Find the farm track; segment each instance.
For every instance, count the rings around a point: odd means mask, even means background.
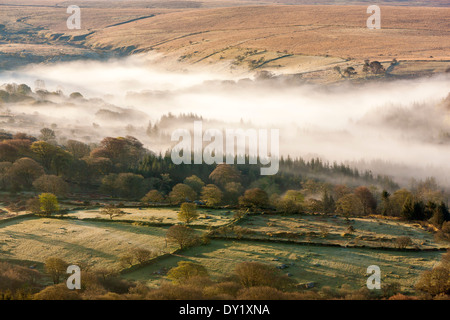
[[[170,39],[167,39],[157,43],[150,46],[149,49],[152,49],[158,46],[174,41],[188,37],[195,35],[203,34],[205,33],[209,33],[210,31],[206,30],[208,31],[201,31],[187,34]]]
[[[259,65],[254,68],[255,69],[259,68],[269,63],[279,60],[281,60],[281,59],[293,56],[293,54],[288,54],[275,58],[265,61]]]
[[[155,16],[155,14],[151,14],[153,15],[145,16],[141,17],[125,21],[110,25],[106,26],[105,29],[126,24],[137,21],[146,19],[151,18]]]

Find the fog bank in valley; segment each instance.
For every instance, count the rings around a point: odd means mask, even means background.
[[[36,79],[44,80],[47,91],[62,90],[63,96],[48,96],[39,105],[24,102],[1,106],[0,112],[8,112],[17,117],[15,122],[2,122],[1,126],[4,130],[38,132],[40,127],[55,124],[59,138],[97,141],[105,136],[134,135],[153,151],[164,151],[169,144],[157,143],[148,136],[149,123],[158,124],[160,132],[170,135],[171,131],[182,127],[191,128],[193,123],[189,119],[173,121],[158,122],[163,115],[193,114],[203,117],[207,125],[223,129],[230,127],[280,128],[280,150],[283,155],[308,157],[317,156],[329,161],[347,161],[361,168],[370,169],[377,173],[393,175],[401,182],[407,182],[409,178],[424,178],[434,175],[443,185],[450,186],[450,76],[445,75],[409,80],[384,81],[355,84],[348,82],[326,86],[302,83],[301,78],[255,79],[253,74],[236,76],[198,72],[169,72],[154,64],[151,56],[137,56],[126,59],[103,62],[73,62],[50,65],[38,65],[0,74],[0,83],[26,83],[34,90]],[[68,95],[75,91],[80,92],[85,99],[78,100],[68,99]]]

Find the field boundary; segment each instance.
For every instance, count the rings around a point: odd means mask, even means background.
[[[234,236],[228,237],[213,235],[209,235],[210,239],[229,241],[231,240],[234,241],[238,240],[243,241],[266,242],[271,243],[278,243],[293,244],[305,246],[337,247],[349,249],[358,249],[381,250],[387,251],[410,252],[428,252],[447,251],[449,248],[440,247],[436,248],[426,248],[422,249],[418,248],[404,248],[402,249],[390,247],[376,247],[364,245],[344,245],[332,243],[311,242],[294,240],[284,239],[274,239],[259,237],[240,237]]]
[[[31,213],[27,214],[24,214],[16,216],[3,219],[0,220],[0,225],[5,224],[12,221],[25,219],[32,218],[38,217],[35,214]]]
[[[130,220],[118,219],[114,220],[101,218],[85,218],[81,219],[77,217],[61,216],[48,216],[44,218],[56,219],[67,220],[85,221],[89,222],[118,223],[122,223],[139,225],[144,226],[165,227],[169,227],[174,225],[176,224],[170,223],[156,223],[148,221]]]
[[[182,252],[182,250],[181,249],[177,249],[173,251],[173,252],[160,255],[145,262],[133,265],[127,268],[121,270],[119,273],[123,275],[124,274],[131,273],[140,269],[154,264],[160,261]]]
[[[155,222],[135,220],[130,220],[118,219],[114,220],[102,218],[85,218],[81,219],[77,217],[61,216],[45,216],[44,218],[56,219],[65,220],[84,221],[89,222],[115,223],[119,223],[130,224],[136,226],[159,227],[169,227],[177,225],[183,225],[177,222],[173,223]],[[219,228],[225,226],[225,224],[216,226],[204,225],[194,225],[196,224],[188,226],[193,229],[207,230],[212,227],[213,228]]]

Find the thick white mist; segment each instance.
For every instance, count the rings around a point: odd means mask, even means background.
[[[101,97],[107,102],[123,108],[131,108],[149,116],[134,121],[124,119],[122,123],[101,123],[105,134],[122,134],[123,128],[131,124],[139,129],[133,134],[152,149],[152,143],[145,134],[145,124],[149,119],[155,121],[165,114],[193,113],[207,118],[238,124],[241,119],[255,127],[280,128],[280,147],[282,153],[296,156],[317,155],[331,161],[365,161],[366,166],[375,160],[407,166],[412,171],[400,175],[420,178],[437,174],[442,182],[448,182],[450,175],[450,140],[442,139],[441,135],[450,132],[449,109],[444,107],[443,101],[450,92],[450,77],[445,75],[412,80],[398,80],[357,85],[346,83],[331,86],[307,85],[291,85],[262,82],[231,84],[223,80],[239,80],[228,75],[199,72],[168,72],[154,64],[151,56],[136,56],[127,59],[102,62],[72,62],[49,65],[38,65],[0,75],[0,82],[28,83],[32,88],[36,79],[44,80],[49,90],[62,89],[66,95],[76,90],[89,98]],[[57,126],[61,129],[65,124],[74,128],[76,124],[90,124],[97,121],[93,113],[99,108],[77,111],[76,106],[59,107],[55,110],[47,106],[38,110],[42,118],[51,117],[51,123],[63,119]],[[31,114],[37,111],[29,106],[17,106],[17,111]]]

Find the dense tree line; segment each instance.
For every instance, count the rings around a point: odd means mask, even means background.
[[[72,191],[97,190],[114,196],[126,198],[139,198],[150,189],[155,188],[167,195],[173,187],[190,176],[196,176],[205,182],[210,182],[209,176],[217,165],[174,165],[169,154],[156,155],[144,148],[141,142],[130,136],[113,138],[108,136],[98,144],[87,144],[73,139],[58,145],[56,134],[52,129],[44,128],[38,138],[22,133],[12,134],[0,131],[0,189],[9,191],[32,190],[34,181],[44,175],[51,176],[42,178],[35,189],[58,189],[54,192],[67,193],[69,188],[61,180],[69,183]],[[257,187],[264,189],[270,194],[283,192],[291,188],[298,188],[306,179],[324,180],[326,177],[340,179],[346,184],[357,185],[358,183],[382,185],[389,189],[397,187],[393,181],[387,177],[373,177],[369,171],[362,173],[343,164],[325,163],[318,159],[307,160],[287,158],[280,158],[280,173],[274,176],[260,177],[260,166],[247,164],[234,166],[240,174],[240,183],[244,188]],[[135,186],[130,190],[131,185]]]
[[[225,205],[238,205],[252,210],[267,209],[281,213],[323,212],[365,216],[373,214],[401,217],[408,220],[429,220],[438,226],[449,220],[446,196],[434,180],[415,181],[410,190],[402,189],[387,176],[375,176],[369,171],[361,172],[344,164],[329,163],[316,158],[308,161],[300,158],[281,157],[279,174],[271,176],[260,176],[260,165],[241,164],[235,165],[181,164],[176,166],[168,153],[157,155],[144,148],[142,143],[133,137],[106,137],[97,144],[86,144],[80,141],[70,140],[60,144],[54,131],[48,128],[43,128],[38,138],[22,133],[0,132],[0,190],[14,192],[23,191],[34,191],[64,197],[70,193],[97,192],[107,196],[132,200],[140,200],[148,204],[166,202],[177,206],[188,201],[210,206]],[[329,183],[330,179],[341,183]]]

